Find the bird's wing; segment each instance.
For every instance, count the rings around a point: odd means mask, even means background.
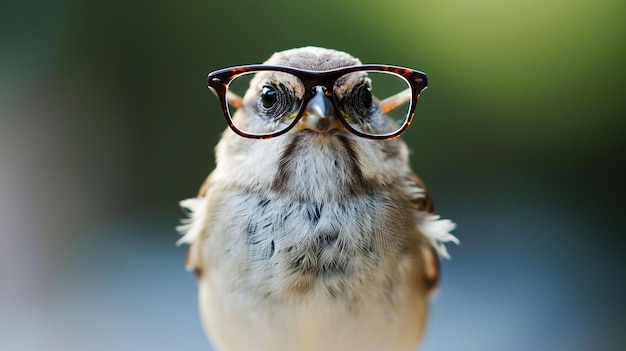
[[[423,182],[418,176],[410,172],[406,179],[406,181],[414,208],[418,213],[417,227],[427,240],[423,240],[420,245],[421,251],[421,255],[423,259],[425,284],[429,292],[433,292],[438,285],[440,276],[439,256],[449,258],[444,242],[452,241],[458,244],[458,239],[448,232],[454,229],[455,224],[448,220],[442,220],[436,213],[433,201]]]
[[[410,172],[407,177],[407,184],[409,188],[412,195],[412,201],[415,205],[417,210],[422,213],[427,213],[434,214],[435,210],[434,203],[430,195],[427,190],[423,181],[414,173]]]
[[[197,196],[201,198],[206,196],[206,194],[212,183],[211,178],[212,178],[211,175],[213,174],[210,174],[205,180],[201,186],[200,188]]]
[[[210,174],[203,183],[196,198],[192,198],[181,201],[180,205],[187,211],[189,216],[178,229],[184,236],[179,240],[179,244],[185,243],[189,244],[186,262],[186,268],[198,277],[202,276],[201,253],[201,242],[204,220],[204,216],[206,216],[206,202],[205,198],[212,183]]]

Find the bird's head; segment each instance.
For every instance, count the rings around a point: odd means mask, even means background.
[[[236,129],[252,135],[267,135],[267,138],[246,138],[227,129],[218,148],[218,170],[226,166],[243,178],[256,177],[261,187],[293,194],[300,194],[294,188],[346,188],[348,193],[360,192],[373,185],[387,180],[392,170],[402,169],[407,162],[406,146],[397,140],[374,140],[366,136],[387,135],[399,129],[398,123],[387,115],[387,108],[402,98],[406,107],[410,90],[399,75],[358,70],[342,72],[336,70],[361,65],[359,60],[344,52],[316,47],[306,47],[274,53],[264,64],[268,69],[258,68],[246,76],[242,98],[235,94],[228,96],[230,105],[234,106],[231,120]],[[401,83],[394,100],[381,100],[372,94],[372,74]],[[270,67],[288,67],[296,70],[278,70]]]

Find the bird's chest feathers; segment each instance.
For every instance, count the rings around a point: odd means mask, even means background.
[[[385,197],[374,194],[359,196],[343,202],[297,202],[277,196],[262,196],[243,193],[233,193],[224,198],[218,214],[220,219],[212,229],[209,239],[215,241],[209,255],[216,270],[235,272],[227,278],[232,289],[268,298],[284,299],[286,295],[291,298],[308,294],[321,294],[334,298],[343,297],[354,300],[362,291],[361,286],[367,284],[371,293],[376,293],[371,287],[388,286],[386,281],[393,278],[393,274],[386,270],[400,249],[391,243],[403,242],[393,238],[403,231],[403,222],[390,223],[390,219],[399,218],[393,207]]]

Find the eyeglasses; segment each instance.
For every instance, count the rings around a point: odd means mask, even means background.
[[[410,125],[420,93],[427,88],[427,75],[422,72],[400,67],[384,65],[365,65],[351,66],[325,71],[312,71],[283,66],[257,65],[249,65],[221,69],[208,74],[208,86],[219,99],[227,123],[234,132],[243,137],[257,139],[272,138],[285,133],[295,126],[303,117],[307,118],[309,114],[316,114],[321,118],[334,118],[340,121],[338,125],[361,137],[378,140],[392,139],[401,135]]]

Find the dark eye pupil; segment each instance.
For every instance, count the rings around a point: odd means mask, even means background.
[[[265,108],[269,108],[271,107],[276,103],[277,99],[277,93],[275,89],[273,87],[269,86],[264,86],[261,91],[260,95],[262,104]]]
[[[365,87],[361,89],[360,94],[360,100],[364,107],[369,108],[372,106],[372,96],[370,88],[366,87]]]

